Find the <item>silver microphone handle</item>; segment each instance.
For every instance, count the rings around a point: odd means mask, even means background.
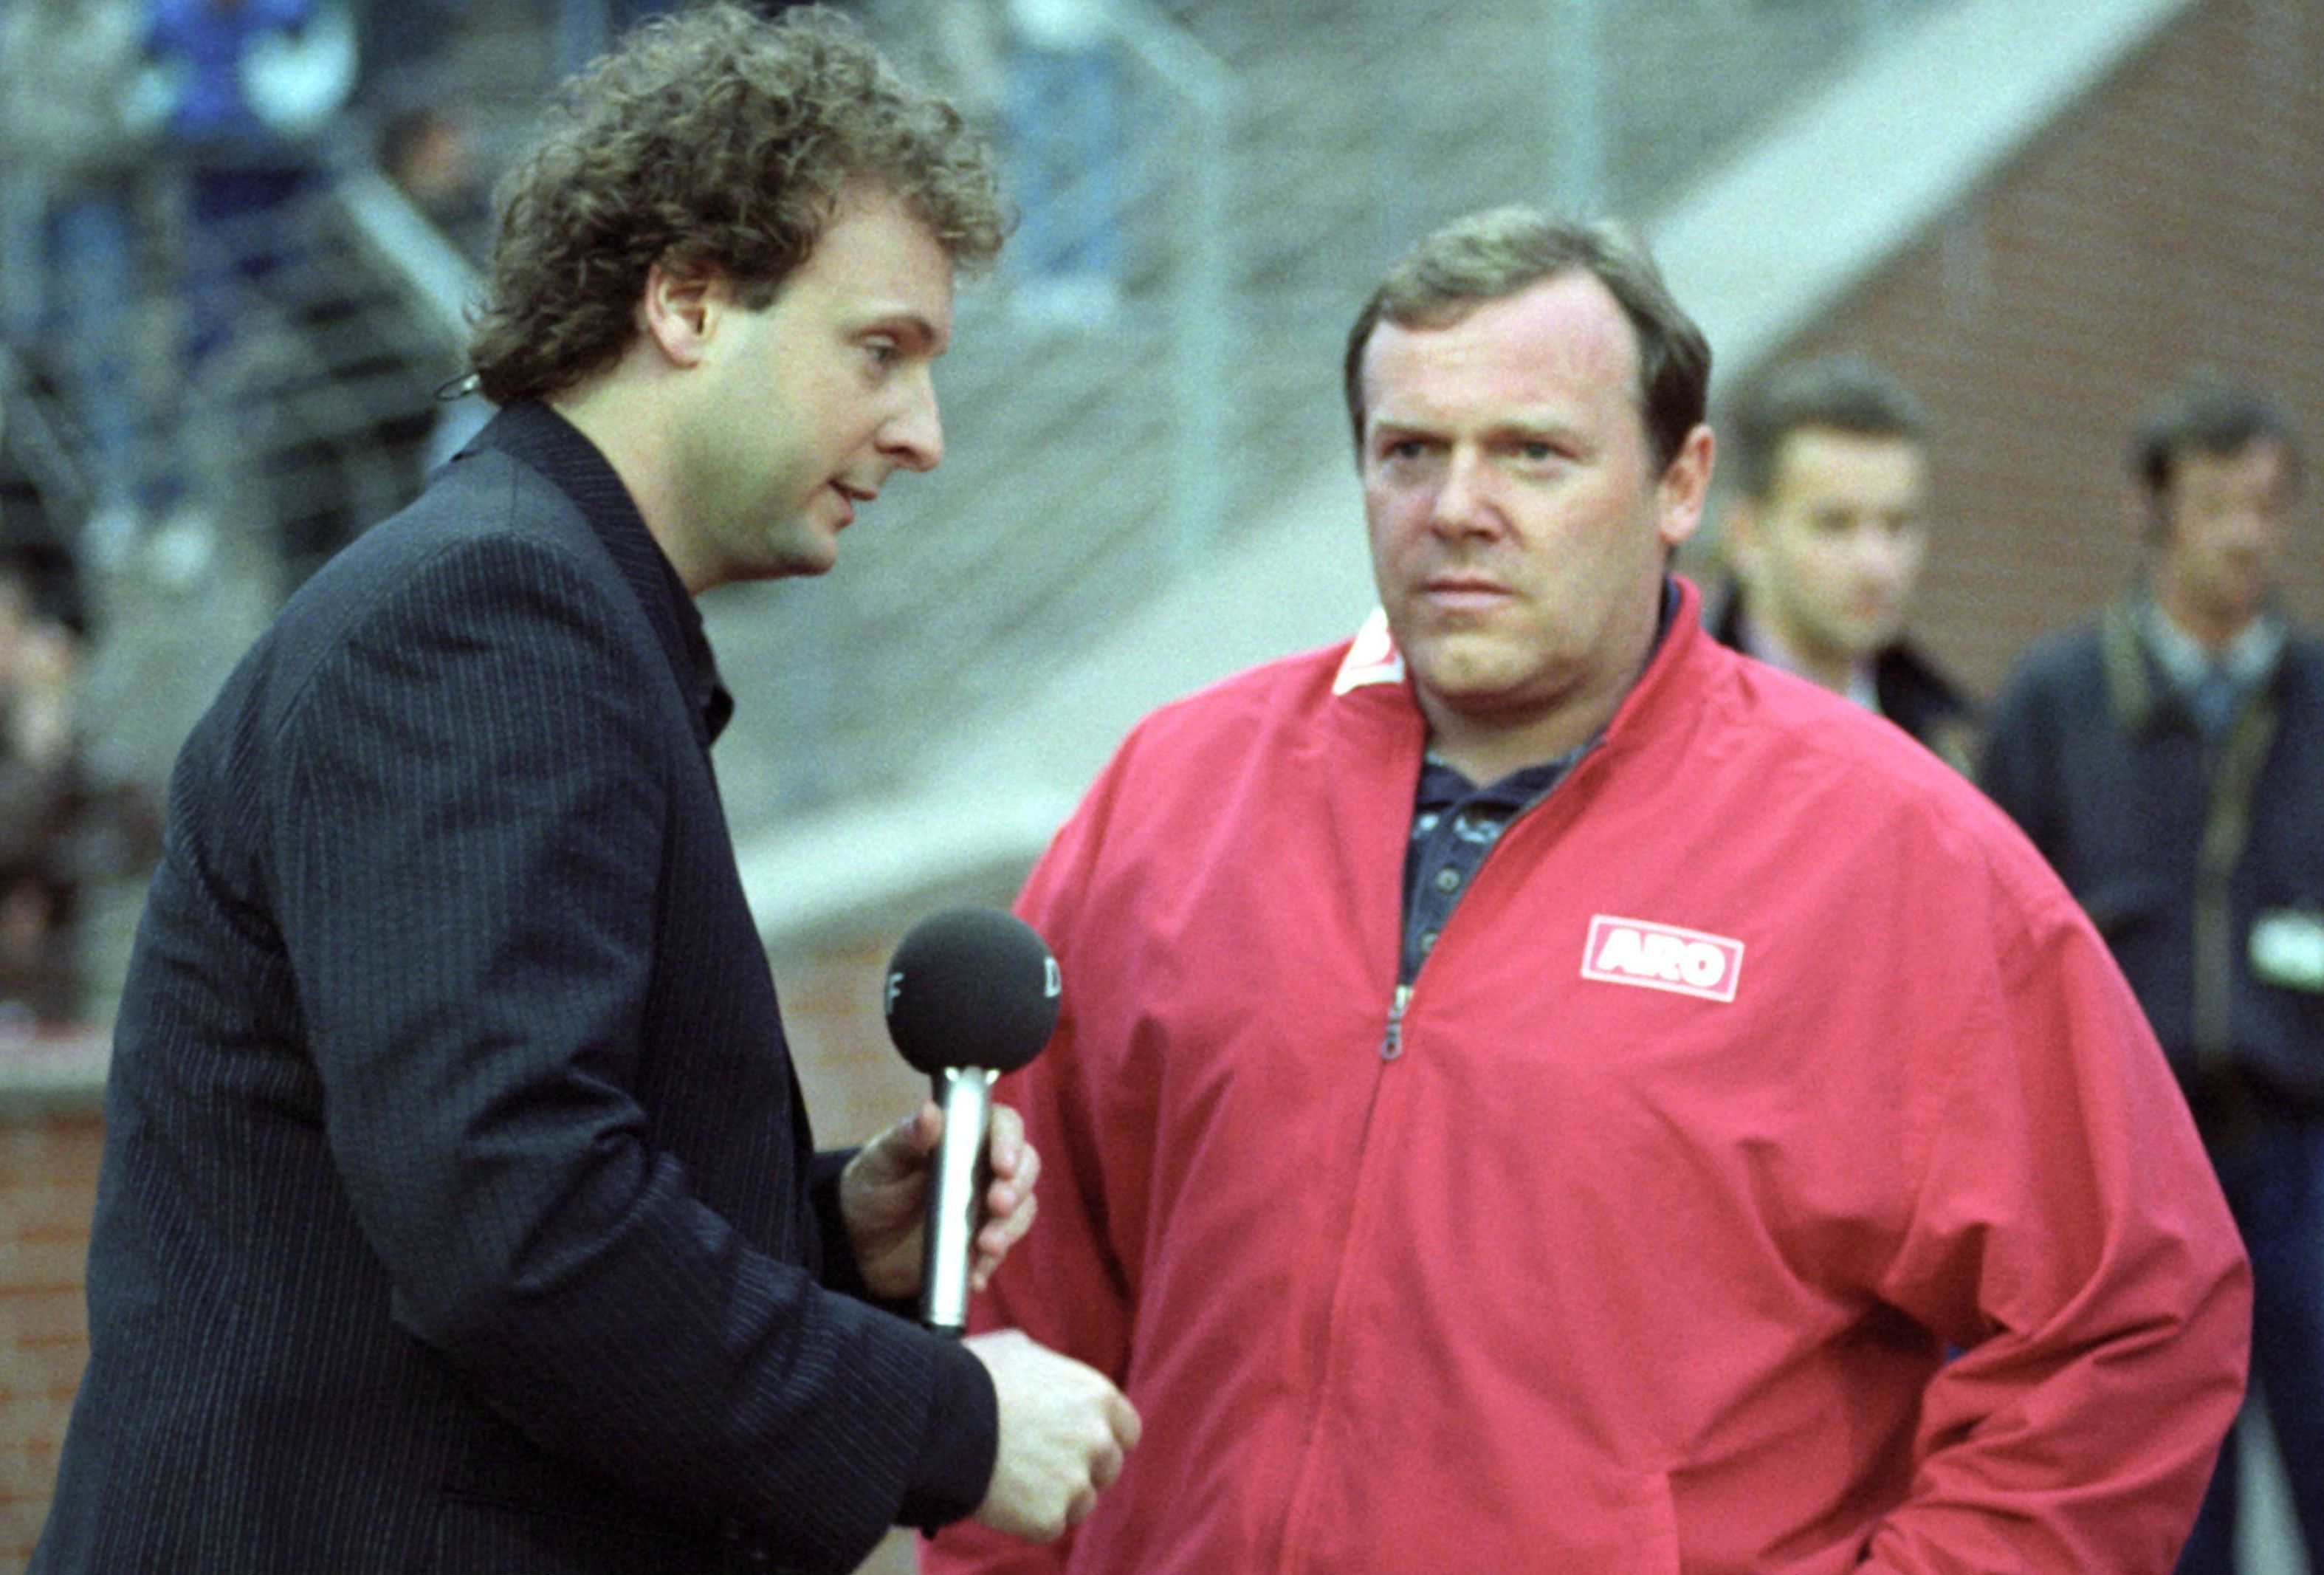
[[[933,1096],[945,1112],[944,1135],[934,1160],[927,1200],[921,1320],[937,1333],[960,1336],[966,1327],[974,1237],[982,1222],[982,1199],[990,1176],[987,1144],[995,1071],[975,1068],[949,1069],[931,1078]]]

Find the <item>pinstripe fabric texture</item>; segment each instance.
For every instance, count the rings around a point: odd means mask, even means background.
[[[241,665],[185,748],[172,778],[170,825],[118,1024],[89,1277],[91,1353],[36,1571],[199,1572],[844,1570],[860,1561],[914,1490],[931,1435],[975,1361],[895,1318],[820,1287],[811,1145],[764,958],[745,905],[706,753],[724,704],[694,611],[604,461],[553,413],[514,408],[409,510],[370,532],[306,587]]]

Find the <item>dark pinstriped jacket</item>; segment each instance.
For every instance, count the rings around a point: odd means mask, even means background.
[[[186,746],[172,777],[170,827],[118,1022],[89,1278],[91,1356],[67,1441],[55,1504],[33,1570],[85,1572],[696,1571],[724,1567],[850,1570],[893,1519],[948,1519],[981,1497],[993,1448],[992,1392],[974,1357],[816,1280],[836,1166],[815,1163],[769,974],[740,885],[707,754],[725,706],[696,615],[603,457],[551,412],[522,405],[503,414],[410,510],[369,532],[308,585],[243,662]],[[851,1279],[843,1235],[827,1279]]]

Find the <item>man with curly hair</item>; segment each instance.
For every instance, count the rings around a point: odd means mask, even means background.
[[[61,1571],[848,1570],[893,1523],[931,1527],[968,1515],[1021,1537],[1056,1536],[1118,1472],[1139,1422],[1110,1382],[1016,1334],[946,1343],[893,1313],[918,1289],[919,1199],[942,1116],[929,1105],[854,1153],[815,1155],[764,956],[742,894],[707,753],[730,709],[690,597],[715,584],[827,570],[840,533],[895,469],[932,468],[942,449],[929,369],[949,339],[954,273],[995,254],[1002,227],[989,163],[950,107],[907,90],[844,19],[811,13],[772,24],[722,5],[651,24],[576,83],[559,121],[512,174],[472,366],[502,412],[411,507],[365,534],[294,597],[190,737],[172,780],[171,829],[120,1011],[89,1271],[90,1355],[36,1570]],[[996,1120],[980,1279],[1029,1223],[1037,1161],[1012,1114]]]

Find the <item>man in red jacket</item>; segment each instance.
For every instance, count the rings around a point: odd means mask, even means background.
[[[1934,756],[1838,697],[1717,645],[1667,560],[1698,522],[1714,451],[1702,415],[1710,352],[1641,251],[1619,235],[1508,208],[1437,232],[1394,270],[1354,324],[1344,369],[1383,616],[1348,644],[1261,667],[1154,715],[1131,735],[1034,874],[1020,903],[1073,979],[1056,1042],[1010,1089],[1052,1171],[1040,1227],[997,1276],[981,1323],[1019,1326],[1121,1380],[1146,1421],[1139,1455],[1069,1542],[1028,1550],[956,1526],[930,1547],[932,1570],[1232,1571],[2167,1571],[2243,1388],[2248,1270],[2181,1101],[2122,977],[2072,900],[2010,823]]]

